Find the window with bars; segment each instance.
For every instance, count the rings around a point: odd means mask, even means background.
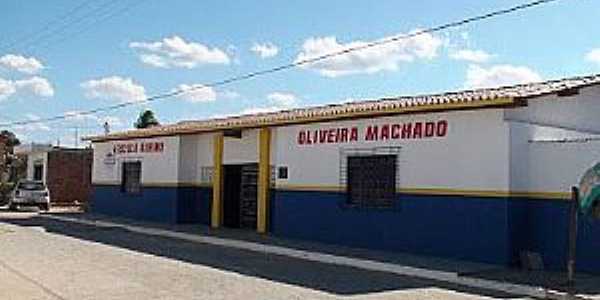
[[[123,193],[132,194],[137,194],[141,193],[141,162],[138,161],[134,162],[123,162],[122,176],[121,189]]]
[[[352,207],[367,208],[389,208],[393,207],[396,190],[397,164],[397,155],[362,155],[358,156],[347,156],[347,185],[347,205]]]

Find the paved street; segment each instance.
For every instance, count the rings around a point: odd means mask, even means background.
[[[0,212],[0,299],[334,299],[338,298],[359,299],[444,299],[513,298],[509,296],[376,272],[371,272],[345,267],[323,264],[276,256],[132,233],[116,228],[100,228],[72,223],[66,223],[39,217],[36,212]]]

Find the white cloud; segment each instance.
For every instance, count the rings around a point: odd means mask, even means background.
[[[25,57],[20,55],[8,54],[0,57],[0,67],[7,69],[16,71],[28,74],[33,74],[37,73],[44,68],[43,64],[40,61],[33,57]]]
[[[229,64],[231,60],[226,52],[218,48],[211,48],[201,43],[189,42],[178,36],[173,36],[157,42],[133,42],[129,44],[130,48],[139,50],[139,54],[140,60],[144,63],[155,67],[164,68],[171,68],[175,67],[192,68],[208,64]]]
[[[241,111],[240,114],[254,114],[267,113],[291,109],[299,106],[300,102],[297,96],[291,93],[287,92],[274,92],[267,95],[267,99],[269,100],[269,105],[262,107],[259,106],[247,108]]]
[[[237,99],[241,97],[241,95],[237,92],[229,90],[226,90],[219,93],[220,97],[221,97],[225,99]]]
[[[183,93],[178,95],[177,97],[193,103],[210,102],[217,100],[217,94],[215,90],[211,87],[204,86],[200,84],[194,84],[190,85],[184,84],[179,84],[176,89],[177,90],[186,91]]]
[[[267,99],[274,105],[278,107],[285,108],[290,108],[298,104],[298,100],[297,96],[291,93],[279,92],[274,92],[267,95]]]
[[[35,76],[27,79],[19,80],[14,81],[14,84],[18,91],[24,91],[38,96],[45,97],[52,97],[54,94],[54,90],[52,86],[49,81],[45,78]]]
[[[0,100],[4,99],[12,95],[16,92],[16,89],[13,82],[9,80],[7,80],[0,78]]]
[[[353,52],[337,56],[324,60],[303,65],[304,68],[316,70],[323,76],[334,77],[355,74],[370,74],[385,71],[394,71],[398,69],[401,63],[413,62],[416,59],[431,59],[437,56],[438,49],[442,46],[442,42],[439,38],[427,33],[413,37]],[[324,37],[310,38],[305,41],[302,47],[302,51],[298,55],[295,61],[298,62],[345,50],[345,49],[364,46],[371,42],[359,41],[353,41],[345,44],[338,42],[334,36]],[[408,34],[412,34],[419,31],[415,30]]]
[[[482,88],[495,87],[541,81],[542,77],[536,72],[525,66],[499,65],[492,66],[487,69],[477,65],[470,65],[467,71],[465,87],[470,88]]]
[[[491,59],[492,55],[482,50],[475,50],[463,49],[450,54],[451,59],[460,60],[476,63],[483,63],[488,61]]]
[[[19,80],[7,80],[0,78],[0,100],[7,98],[17,93],[21,93],[30,94],[46,98],[54,96],[54,90],[52,86],[49,81],[45,78],[35,76],[30,78]]]
[[[103,78],[90,80],[82,83],[81,86],[84,91],[85,97],[91,99],[112,99],[124,102],[131,101],[140,101],[146,99],[146,93],[144,87],[136,83],[130,78],[125,78],[117,76],[112,76]]]
[[[46,124],[39,122],[41,123],[30,123],[22,125],[18,125],[14,126],[15,131],[32,132],[49,131],[52,129],[47,125]],[[41,118],[37,115],[32,113],[28,113],[24,115],[28,120],[33,121],[37,121]]]
[[[251,51],[253,52],[262,58],[268,58],[273,57],[277,55],[279,51],[279,48],[275,45],[269,42],[261,44],[257,43],[256,43],[251,47]]]
[[[281,110],[281,107],[271,106],[269,107],[255,107],[247,108],[243,110],[238,114],[237,115],[257,114],[276,112]],[[232,114],[235,115],[237,114]]]
[[[63,114],[67,117],[67,120],[78,121],[90,120],[94,121],[98,121],[98,117],[96,115],[90,114],[82,114],[82,112],[78,111],[68,111]]]
[[[585,56],[585,60],[589,62],[595,63],[599,65],[600,65],[600,48],[596,48],[588,52]]]
[[[106,121],[109,125],[111,129],[120,128],[124,126],[124,121],[120,118],[116,116],[100,116],[93,114],[83,114],[79,111],[69,111],[64,113],[67,117],[67,120],[80,123],[85,121],[89,121],[97,125],[97,130],[103,130],[103,126]]]

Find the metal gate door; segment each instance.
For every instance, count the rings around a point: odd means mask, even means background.
[[[257,193],[258,171],[258,165],[256,164],[243,165],[241,171],[240,205],[240,228],[256,228],[257,220]]]

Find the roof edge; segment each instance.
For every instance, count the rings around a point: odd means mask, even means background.
[[[324,122],[329,122],[338,120],[359,119],[374,117],[380,117],[394,115],[428,113],[462,110],[493,108],[512,106],[517,105],[518,101],[511,97],[503,97],[490,100],[482,100],[467,102],[457,102],[441,104],[436,104],[432,103],[421,105],[406,107],[401,107],[396,109],[363,111],[331,115],[319,116],[312,116],[304,118],[292,119],[269,120],[253,122],[243,123],[231,125],[193,128],[161,132],[154,132],[153,128],[130,131],[100,136],[85,137],[84,140],[94,142],[98,142],[147,138],[205,133],[231,129],[247,129],[276,126],[284,126]],[[262,115],[268,116],[288,112],[286,111],[281,111]],[[220,119],[223,120],[228,120],[232,118]],[[262,116],[259,114],[250,116]]]

